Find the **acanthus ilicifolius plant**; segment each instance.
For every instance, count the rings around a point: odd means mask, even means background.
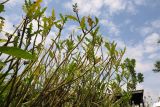
[[[129,100],[131,97],[131,91],[135,89],[137,83],[143,82],[143,75],[139,73],[138,75],[135,70],[135,60],[131,59],[122,60],[125,50],[126,49],[117,49],[117,43],[104,40],[99,31],[100,27],[98,23],[99,21],[97,17],[93,18],[90,16],[79,16],[78,12],[79,12],[77,4],[73,5],[73,11],[75,15],[64,15],[60,14],[58,19],[53,8],[52,12],[50,16],[45,16],[46,7],[44,8],[40,6],[42,1],[40,0],[33,2],[29,0],[25,0],[25,3],[23,9],[26,15],[23,18],[21,23],[17,25],[14,32],[10,32],[4,31],[3,27],[5,23],[5,17],[0,17],[0,33],[6,38],[0,38],[0,106],[3,107],[65,107],[110,107],[129,106]],[[75,23],[76,27],[69,33],[66,26],[69,22]],[[0,12],[4,12],[4,4],[0,3]],[[120,94],[121,98],[117,99]],[[126,86],[126,88],[122,87]]]

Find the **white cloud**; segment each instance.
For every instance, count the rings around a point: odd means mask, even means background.
[[[152,71],[153,67],[153,62],[149,62],[145,61],[147,62],[143,61],[138,61],[136,62],[136,66],[135,70],[138,72],[142,72],[143,73],[148,71]]]
[[[104,27],[105,25],[108,30],[110,35],[118,36],[120,32],[119,27],[118,25],[117,25],[112,21],[105,19],[107,20],[104,19],[100,20],[100,25],[101,23]]]
[[[5,4],[8,5],[10,7],[12,7],[16,5],[22,5],[24,2],[24,0],[10,0]]]
[[[126,2],[123,1],[125,0],[104,0],[105,5],[108,6],[111,13],[116,12],[122,10],[124,10],[126,7]]]
[[[3,30],[6,32],[11,33],[13,33],[14,29],[12,21],[7,18],[5,18],[5,22]]]
[[[87,15],[85,14],[89,15],[88,14],[99,16],[97,15],[100,15],[102,10],[100,12],[100,10],[103,6],[106,10],[105,11],[109,12],[111,14],[118,13],[124,11],[126,11],[130,13],[136,13],[136,6],[142,5],[144,4],[144,0],[138,0],[140,1],[136,0],[137,1],[132,0],[128,1],[130,0],[73,0],[70,2],[65,3],[65,7],[70,8],[68,9],[72,9],[72,4],[77,3],[79,7],[80,11],[79,10],[80,14]]]
[[[131,46],[127,46],[127,51],[126,49],[125,57],[132,58],[130,59],[135,59],[136,61],[136,67],[135,68],[137,72],[147,72],[152,70],[153,68],[153,61],[149,60],[150,59],[145,58],[145,53],[146,55],[143,44],[137,44],[139,45]]]
[[[118,39],[114,41],[117,43],[117,48],[124,49],[126,46],[125,42],[121,40]]]
[[[154,31],[153,30],[151,27],[142,27],[140,30],[141,35],[144,36],[145,36],[150,33]]]
[[[76,3],[78,4],[79,12],[80,14],[87,15],[96,15],[97,16],[101,14],[101,11],[100,10],[103,5],[103,0],[72,0],[71,2],[67,2],[65,5],[65,7],[70,8],[68,9],[72,9],[72,5]]]
[[[124,22],[125,25],[126,23],[126,25],[131,23],[132,21],[130,19],[126,19]]]
[[[136,70],[142,72],[152,71],[154,62],[154,58],[158,56],[158,49],[159,49],[157,44],[156,42],[159,37],[160,39],[160,35],[157,33],[153,33],[149,35],[143,40],[145,41],[142,41],[134,45],[128,45],[127,48],[126,52],[125,57],[127,57],[131,58],[136,59],[137,63],[136,64]],[[147,56],[149,57],[146,57]]]
[[[157,58],[159,58],[159,54],[157,53],[152,53],[154,54],[150,54],[148,57],[149,59],[158,60]]]
[[[159,32],[160,26],[160,20],[153,20],[153,21],[145,23],[145,25],[139,28],[136,28],[136,31],[141,32],[139,33],[143,36],[149,35],[148,34],[156,32]]]
[[[46,6],[50,5],[48,4],[53,0],[43,0],[44,5]]]
[[[131,58],[138,60],[136,61],[141,61],[143,57],[144,52],[143,45],[141,44],[136,44],[138,45],[131,46],[127,46],[127,48],[125,56]]]
[[[70,33],[74,31],[75,32],[79,31],[78,30],[77,27],[78,29],[77,25],[70,25],[66,27],[68,28],[67,29]]]
[[[151,46],[147,45],[145,48],[145,52],[148,53],[155,53],[153,52],[157,51],[158,48],[156,47]]]
[[[108,7],[109,7],[109,11],[111,14],[116,13],[123,11],[126,11],[130,13],[134,13],[135,15],[136,11],[137,13],[136,6],[143,5],[144,5],[145,1],[144,3],[144,0],[104,0],[105,5]]]
[[[145,5],[146,3],[146,1],[144,0],[134,0],[134,3],[137,5]]]
[[[152,33],[152,34],[148,36],[144,39],[145,51],[147,53],[153,53],[157,51],[158,49],[157,42],[160,37],[160,35],[156,33]]]
[[[153,20],[155,21],[151,22],[151,24],[154,28],[158,28],[159,30],[160,26],[160,20]]]

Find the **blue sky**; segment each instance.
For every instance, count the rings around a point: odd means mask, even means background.
[[[72,9],[72,4],[78,3],[80,15],[86,15],[97,16],[100,21],[100,29],[103,36],[108,39],[116,41],[118,43],[118,47],[123,48],[126,46],[127,50],[125,56],[131,58],[135,58],[137,62],[136,65],[136,71],[144,73],[144,82],[138,85],[137,89],[144,89],[146,97],[148,95],[152,96],[155,101],[156,97],[160,96],[160,74],[152,72],[154,62],[158,59],[160,59],[159,54],[160,56],[160,46],[156,43],[160,36],[160,0],[43,0],[43,6],[48,6],[47,10],[46,15],[50,14],[52,7],[56,10],[57,16],[59,13],[66,14],[73,14]],[[19,23],[24,14],[21,9],[23,4],[24,0],[10,0],[6,5],[6,12],[2,14],[6,19],[6,23],[5,30],[11,32],[13,29],[13,24]],[[70,29],[74,27],[74,25],[70,25]]]

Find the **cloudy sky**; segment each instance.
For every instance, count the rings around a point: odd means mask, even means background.
[[[46,15],[50,14],[52,8],[54,8],[57,14],[59,13],[68,14],[73,14],[72,9],[72,4],[78,3],[80,15],[84,15],[97,16],[100,21],[100,29],[103,36],[108,39],[112,41],[113,40],[118,43],[118,47],[122,48],[126,47],[127,51],[125,57],[133,58],[137,60],[136,67],[136,71],[144,73],[144,82],[138,85],[137,89],[144,89],[146,97],[148,95],[152,96],[155,101],[160,94],[160,73],[153,73],[152,68],[153,70],[153,65],[156,60],[160,59],[159,54],[160,56],[160,45],[157,44],[157,41],[160,37],[160,0],[43,0],[43,6],[48,6],[47,10]],[[10,0],[6,5],[6,12],[2,14],[6,19],[6,24],[5,31],[13,31],[13,25],[20,22],[21,18],[25,15],[22,11],[22,5],[25,0]],[[74,25],[70,25],[70,29],[75,27]]]

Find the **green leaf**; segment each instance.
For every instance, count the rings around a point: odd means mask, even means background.
[[[121,76],[118,74],[116,74],[116,79],[119,84],[121,81]]]
[[[116,50],[115,51],[116,47],[117,44],[116,43],[112,42],[111,47],[111,48],[110,52],[112,56],[114,54]]]
[[[80,23],[81,28],[84,29],[85,27],[85,17],[83,17]]]
[[[53,8],[52,11],[52,17],[54,21],[56,19],[55,14],[55,12]]]
[[[44,13],[47,9],[47,7],[46,7],[42,9],[41,14],[42,16]]]
[[[99,20],[96,16],[95,19],[97,25],[99,21]]]
[[[71,15],[66,15],[66,17],[72,20],[77,21],[78,21],[76,17]]]
[[[35,55],[33,55],[26,51],[19,48],[13,47],[1,46],[0,48],[0,52],[13,56],[17,57],[18,58],[28,59],[31,60],[35,59]]]
[[[80,36],[82,35],[78,35],[77,37],[78,41],[80,41],[82,37]]]
[[[61,13],[60,16],[63,21],[65,20],[65,19]]]
[[[91,43],[91,40],[89,38],[85,37],[86,41],[90,43]]]
[[[4,11],[4,5],[0,4],[0,13]]]
[[[6,39],[0,39],[0,43],[4,42],[8,42],[7,41]]]
[[[1,67],[5,66],[5,63],[0,61],[0,67]]]
[[[16,36],[14,39],[14,44],[13,42],[15,48],[16,46],[17,48],[19,36]]]
[[[91,18],[89,17],[88,16],[88,20],[87,20],[90,27],[92,26],[93,22]]]
[[[110,52],[110,44],[107,42],[105,42],[105,46]]]
[[[99,31],[99,27],[97,27],[94,32],[93,35],[97,35],[98,31]]]
[[[51,58],[54,58],[54,54],[50,49],[49,54]]]
[[[69,51],[73,49],[74,48],[74,44],[73,40],[71,40],[67,39],[66,42],[67,47]]]

